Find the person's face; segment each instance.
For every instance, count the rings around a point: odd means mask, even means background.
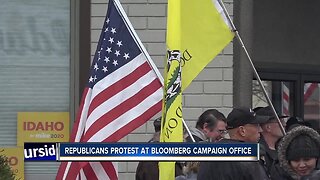
[[[309,174],[315,169],[316,165],[316,158],[301,158],[297,160],[292,160],[290,161],[290,165],[296,173],[300,176],[304,176]]]
[[[241,132],[242,130],[243,137],[246,142],[250,142],[257,143],[259,141],[260,137],[260,132],[262,132],[262,130],[259,124],[245,124],[247,125],[241,126],[242,128]]]
[[[270,134],[275,137],[280,138],[284,135],[283,134],[281,130],[281,126],[280,128],[278,121],[275,119],[272,120],[266,124],[270,130]],[[280,119],[280,121],[282,125],[285,129],[286,126],[286,124],[284,120],[285,119]]]
[[[215,132],[217,132],[217,136],[212,138],[212,140],[213,142],[221,140],[227,132],[226,127],[226,123],[224,121],[220,121],[220,119],[217,123],[217,125],[214,129]]]
[[[223,138],[223,137],[226,133],[226,123],[222,121],[218,120],[216,126],[212,128],[206,127],[205,132],[207,133],[205,133],[208,139],[210,139],[214,142],[219,140]]]

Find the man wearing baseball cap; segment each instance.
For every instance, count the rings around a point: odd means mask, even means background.
[[[242,108],[234,108],[229,114],[227,118],[227,128],[231,139],[239,140],[240,141],[257,143],[259,141],[260,137],[260,132],[262,132],[262,130],[260,126],[260,124],[267,122],[268,118],[267,116],[257,116],[255,112],[252,109],[248,108],[240,107]]]
[[[262,146],[265,150],[264,163],[267,170],[267,172],[272,178],[277,179],[278,174],[274,173],[271,173],[274,163],[278,160],[276,147],[276,143],[283,135],[277,119],[274,114],[270,106],[266,106],[268,107],[263,107],[258,109],[255,114],[262,116],[267,116],[269,120],[265,123],[261,124],[261,127],[263,131],[261,133],[261,137],[259,142],[261,148]],[[289,116],[279,115],[279,113],[277,114],[283,127],[285,128],[287,123],[283,120]]]
[[[265,171],[264,167],[258,162],[224,162],[212,161],[210,162],[201,162],[200,167],[198,174],[198,179],[215,180],[215,179],[224,180],[257,180],[255,179],[264,180],[268,180],[269,178]],[[224,143],[239,143],[243,142],[256,143],[259,141],[262,130],[259,124],[265,123],[269,118],[265,116],[257,116],[255,112],[251,108],[241,107],[239,108],[234,108],[229,114],[227,118],[227,128],[231,139],[224,139],[219,142]]]

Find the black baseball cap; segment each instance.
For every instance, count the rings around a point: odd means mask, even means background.
[[[268,116],[258,116],[252,109],[244,107],[239,107],[241,108],[234,108],[229,114],[227,118],[227,129],[232,129],[248,124],[262,124],[267,122],[269,118]]]
[[[276,117],[275,117],[273,112],[270,106],[266,106],[268,107],[263,107],[258,109],[256,112],[257,115],[262,116],[269,116],[269,120],[276,119]],[[281,119],[282,118],[286,118],[290,116],[282,115],[281,115],[277,112],[278,117]]]

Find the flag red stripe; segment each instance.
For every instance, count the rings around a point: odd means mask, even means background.
[[[60,166],[57,173],[56,180],[62,180],[63,178],[64,173],[66,169],[67,163],[68,162],[61,162]]]
[[[304,95],[304,104],[306,102],[313,93],[314,91],[318,86],[318,84],[316,83],[312,83],[307,90]]]
[[[82,142],[86,142],[101,129],[106,126],[115,119],[116,119],[123,114],[134,107],[145,99],[161,87],[161,85],[158,79],[154,79],[150,84],[146,86],[138,92],[138,93],[124,101],[116,107],[102,116],[93,123],[89,128],[85,134]]]
[[[70,180],[76,179],[79,173],[80,169],[79,163],[77,162],[71,162],[71,164],[68,171],[65,179]]]
[[[107,173],[110,180],[118,180],[117,172],[116,171],[112,163],[110,162],[102,162],[101,164],[105,171]]]
[[[162,105],[162,101],[161,101],[154,105],[144,113],[129,123],[125,126],[121,128],[114,133],[103,141],[104,142],[116,142],[118,141],[130,132],[140,126],[145,123],[145,119],[151,119],[157,112],[161,111]]]
[[[98,180],[98,178],[95,173],[90,164],[91,163],[87,163],[87,164],[84,168],[83,166],[83,171],[87,179],[94,180]]]
[[[116,94],[120,92],[119,91],[124,89],[126,88],[135,82],[140,78],[149,72],[151,69],[148,63],[149,62],[146,62],[144,63],[132,72],[104,90],[95,97],[94,98],[91,103],[89,107],[88,114],[88,118],[89,116],[95,108],[96,108],[106,100],[110,98]]]

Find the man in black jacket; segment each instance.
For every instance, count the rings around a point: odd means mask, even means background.
[[[260,148],[264,146],[265,152],[266,152],[264,157],[265,163],[265,165],[267,169],[268,174],[270,174],[272,167],[277,160],[278,160],[276,148],[276,141],[277,143],[282,136],[283,138],[283,134],[276,118],[270,106],[269,106],[258,109],[256,112],[257,115],[262,116],[267,116],[269,117],[267,122],[260,125],[263,131],[261,134],[263,136],[261,137],[259,142],[260,144]],[[284,128],[286,127],[286,123],[283,119],[289,116],[278,115],[279,119],[280,119],[281,123]]]
[[[210,162],[200,162],[200,168],[198,174],[198,179],[201,180],[258,180],[268,180],[269,178],[265,171],[264,167],[258,162],[237,162],[239,161],[231,162],[223,162],[214,161]],[[227,118],[227,126],[230,137],[230,139],[223,139],[218,143],[239,143],[243,142],[256,143],[259,141],[262,130],[259,124],[264,123],[269,119],[263,116],[258,116],[249,108],[243,108],[234,108],[230,113]]]

